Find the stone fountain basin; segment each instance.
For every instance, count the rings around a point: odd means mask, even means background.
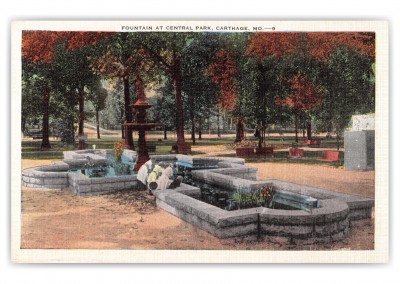
[[[157,206],[166,211],[220,238],[244,238],[249,240],[260,239],[264,239],[268,237],[279,237],[291,242],[307,242],[311,243],[336,241],[344,238],[349,230],[349,219],[350,209],[346,202],[334,199],[322,200],[320,208],[313,209],[311,212],[300,210],[278,210],[261,207],[232,211],[227,211],[196,199],[186,194],[199,195],[199,189],[189,189],[187,184],[175,190],[155,191]]]
[[[201,201],[197,199],[200,195],[200,188],[182,184],[179,188],[172,190],[155,190],[156,202],[158,207],[220,238],[242,238],[248,240],[254,240],[278,238],[287,242],[308,244],[317,243],[327,243],[337,241],[345,238],[350,228],[350,222],[359,219],[371,218],[372,199],[345,195],[320,200],[320,207],[309,210],[279,210],[262,207],[232,211],[227,211]],[[273,181],[268,181],[269,185],[276,186]],[[297,186],[293,184],[288,185]]]
[[[273,186],[273,190],[301,195],[307,200],[318,201],[318,208],[313,208],[309,210],[280,210],[261,207],[232,211],[227,211],[198,200],[201,193],[200,188],[182,184],[179,188],[172,190],[155,191],[157,206],[174,215],[220,238],[239,238],[255,240],[278,238],[287,242],[308,244],[333,242],[345,238],[350,228],[350,223],[355,220],[371,218],[374,200],[369,198],[335,192],[330,190],[316,188],[275,180],[257,181],[257,168],[229,161],[221,161],[218,169],[201,170],[191,171],[194,181],[220,187],[229,190],[238,190],[258,188],[267,185]]]

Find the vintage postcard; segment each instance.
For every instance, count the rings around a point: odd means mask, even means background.
[[[12,261],[23,263],[386,263],[389,251],[388,118],[389,77],[388,23],[384,21],[48,21],[17,21],[12,23],[12,123],[11,127],[12,163]]]

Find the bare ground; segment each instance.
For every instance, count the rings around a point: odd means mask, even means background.
[[[156,207],[154,197],[148,195],[144,192],[120,192],[99,196],[75,196],[68,192],[58,190],[42,189],[38,190],[22,187],[22,221],[21,248],[33,248],[48,249],[52,248],[97,249],[178,249],[245,250],[249,249],[256,250],[369,250],[374,249],[374,219],[354,222],[349,235],[345,240],[331,244],[321,244],[302,246],[297,246],[280,242],[244,242],[240,240],[221,240],[206,232]],[[374,172],[347,172],[341,169],[322,166],[295,164],[255,163],[250,165],[259,167],[259,179],[274,178],[349,193],[372,197],[374,196]],[[48,164],[52,161],[23,160],[22,169],[42,164]],[[223,151],[218,145],[214,151]],[[211,148],[208,153],[213,152]]]

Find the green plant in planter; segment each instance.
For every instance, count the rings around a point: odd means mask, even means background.
[[[124,142],[115,142],[114,145],[114,160],[117,162],[121,162],[122,158],[122,156],[124,148]]]
[[[264,206],[271,207],[273,202],[273,195],[272,186],[267,185],[259,188],[253,189],[245,188],[247,189],[240,189],[235,191],[232,197],[237,205],[239,209],[251,208],[260,206]]]

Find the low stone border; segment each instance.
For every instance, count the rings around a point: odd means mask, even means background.
[[[108,165],[107,154],[107,153],[113,151],[111,150],[79,150],[75,151],[64,151],[63,153],[64,157],[63,162],[69,165],[69,169],[77,169],[81,168],[88,162],[88,158],[90,158],[92,162],[95,166]]]
[[[368,219],[372,217],[372,209],[374,206],[374,199],[366,197],[342,193],[324,189],[295,184],[272,179],[267,181],[276,188],[300,194],[307,195],[320,200],[325,200],[332,199],[339,200],[344,202],[348,205],[350,210],[349,215],[349,219],[352,220]]]
[[[166,190],[155,192],[157,206],[202,229],[220,238],[243,238],[253,240],[267,239],[272,240],[277,238],[288,242],[301,244],[326,243],[337,241],[346,237],[350,227],[350,222],[354,220],[371,218],[371,214],[374,203],[373,199],[330,191],[276,180],[256,181],[257,169],[243,165],[229,163],[221,161],[218,169],[192,171],[193,180],[231,190],[246,188],[253,188],[268,184],[273,186],[275,190],[283,190],[313,197],[319,200],[321,206],[310,211],[298,210],[277,210],[262,207],[235,211],[227,211],[193,198],[192,191],[200,196],[200,189],[195,187],[187,188],[187,185],[181,185],[187,189]]]
[[[127,189],[138,189],[140,186],[136,176],[130,175],[114,177],[106,177],[90,178],[80,173],[68,173],[68,181],[69,185],[68,190],[73,193],[79,195],[96,195],[108,193],[114,191],[122,190]]]
[[[142,188],[142,185],[137,180],[136,176],[124,176],[96,178],[90,178],[80,173],[68,173],[68,170],[81,169],[88,161],[88,157],[95,166],[102,165],[108,165],[107,155],[112,155],[112,150],[89,150],[64,151],[64,160],[61,162],[57,162],[47,166],[43,166],[27,169],[22,172],[22,185],[27,187],[36,188],[67,189],[74,193],[79,195],[100,194],[106,193],[117,190]],[[151,157],[156,163],[161,162],[174,162],[178,160],[183,160],[190,163],[203,164],[209,161],[220,163],[228,163],[235,167],[243,167],[244,160],[235,158],[219,158],[193,157],[182,155],[152,155]],[[129,162],[133,162],[136,155],[135,151],[125,149],[123,153],[122,159]]]
[[[303,243],[330,242],[339,240],[345,237],[353,220],[371,218],[374,203],[373,199],[330,191],[276,180],[257,181],[257,168],[246,166],[243,159],[237,158],[214,158],[192,157],[181,155],[156,155],[151,157],[157,162],[165,161],[169,162],[180,161],[184,163],[200,165],[205,164],[209,161],[218,164],[219,168],[208,170],[192,170],[192,177],[198,181],[232,190],[246,188],[255,188],[261,185],[272,185],[275,190],[283,190],[309,196],[320,200],[321,207],[308,212],[301,210],[277,210],[261,207],[243,210],[227,211],[200,201],[201,192],[198,187],[183,184],[174,190],[155,190],[157,206],[221,238],[271,239],[276,238],[284,239],[293,243]],[[89,157],[98,164],[106,163],[107,150],[64,151],[64,162],[59,162],[46,166],[37,167],[24,170],[22,174],[22,185],[37,188],[44,188],[67,189],[75,194],[84,195],[102,194],[123,189],[133,189],[142,188],[141,184],[134,175],[97,178],[90,178],[80,173],[69,173],[68,170],[78,165],[84,165]],[[133,160],[135,152],[126,152],[126,159]]]
[[[302,243],[325,243],[335,241],[342,239],[347,235],[349,228],[349,208],[347,204],[339,200],[326,200],[321,202],[321,208],[314,209],[311,213],[301,210],[277,210],[261,207],[256,208],[232,211],[227,211],[203,202],[186,195],[190,191],[199,191],[200,189],[194,187],[186,190],[185,194],[178,188],[175,190],[169,190],[155,191],[156,200],[157,206],[170,213],[220,238],[232,238],[243,237],[250,240],[277,237],[284,238],[287,242]]]
[[[36,167],[27,169],[22,172],[22,185],[26,187],[37,188],[46,188],[61,189],[65,189],[69,187],[68,176],[67,172],[69,168],[68,164],[62,162],[58,162],[51,164],[53,165]]]

